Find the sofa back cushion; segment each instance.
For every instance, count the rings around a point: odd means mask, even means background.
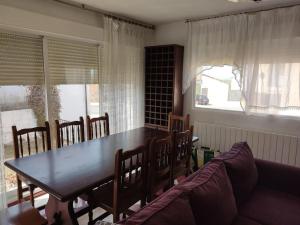
[[[222,161],[216,161],[215,162],[211,162],[206,165],[197,176],[194,177],[192,181],[179,185],[175,188],[183,190],[189,194],[191,204],[195,219],[197,224],[214,225],[230,225],[233,221],[237,215],[237,209],[230,181],[227,175],[225,167]]]
[[[230,179],[233,189],[237,204],[239,205],[247,199],[250,195],[257,183],[258,177],[257,169],[253,155],[251,150],[247,142],[241,142],[233,145],[230,151],[223,154],[216,158],[215,160],[222,160],[226,167],[227,173]]]
[[[188,195],[180,190],[177,190],[173,188],[167,192],[162,195],[152,202],[147,205],[146,207],[134,214],[121,224],[128,225],[171,225],[169,224],[176,225],[196,225],[193,213],[190,205]]]

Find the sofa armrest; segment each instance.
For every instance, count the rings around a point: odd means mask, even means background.
[[[272,189],[280,191],[299,196],[300,198],[300,168],[290,166],[272,162],[263,160],[255,159],[258,172],[258,185],[264,186]]]

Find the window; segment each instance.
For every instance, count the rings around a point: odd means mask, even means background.
[[[14,159],[14,149],[12,137],[12,126],[16,125],[18,129],[40,126],[44,126],[44,121],[49,120],[51,127],[52,147],[56,146],[55,140],[54,123],[54,119],[65,120],[78,120],[79,116],[91,115],[92,117],[99,116],[99,68],[98,45],[51,38],[46,38],[47,41],[43,42],[43,38],[39,36],[30,36],[22,34],[15,34],[10,32],[0,31],[0,108],[5,160]],[[17,199],[15,173],[6,167],[4,167],[8,203],[13,202]],[[47,61],[44,62],[44,56],[43,49],[46,49],[48,53]],[[44,63],[48,65],[47,73],[47,77],[45,76]],[[45,47],[42,43],[48,43]]]
[[[195,107],[205,108],[209,108],[227,110],[241,111],[242,109],[241,104],[240,106],[241,92],[240,87],[237,80],[239,78],[232,72],[234,67],[230,66],[212,67],[207,66],[200,75],[198,75],[196,79],[195,98]]]
[[[6,160],[14,158],[14,149],[12,137],[12,126],[16,125],[18,129],[42,125],[46,119],[45,112],[45,100],[44,83],[42,42],[42,38],[37,36],[26,36],[3,32],[0,35],[0,102],[2,129],[4,149],[4,156]],[[8,203],[16,199],[16,194],[14,191],[16,188],[16,184],[15,173],[5,167],[6,187],[8,194]]]
[[[51,114],[50,122],[56,119],[64,121],[78,120],[80,116],[86,116],[86,114],[91,114],[91,116],[99,116],[99,93],[98,56],[98,46],[96,45],[57,39],[49,38],[48,43],[48,54],[49,76],[50,90],[51,88],[50,104],[54,104],[53,108],[50,106],[55,112]]]
[[[300,100],[299,101],[300,92],[299,88],[300,80],[299,74],[300,68],[300,63],[296,62],[286,62],[266,63],[262,63],[257,66],[255,66],[252,64],[247,65],[246,70],[249,69],[251,72],[256,74],[255,81],[254,83],[254,78],[249,80],[248,84],[244,86],[246,86],[245,91],[247,95],[248,101],[247,107],[253,112],[258,113],[288,116],[296,117],[300,117],[300,112],[299,108]],[[253,89],[249,92],[246,88]]]

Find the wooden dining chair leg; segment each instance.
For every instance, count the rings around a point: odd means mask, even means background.
[[[29,185],[30,197],[31,204],[34,208],[35,203],[34,202],[34,190],[35,188],[31,185]]]
[[[20,202],[24,199],[23,198],[22,183],[20,179],[18,177],[17,180],[17,185],[18,199],[19,203],[22,203]]]
[[[89,218],[89,223],[92,222],[93,222],[93,208],[89,206],[88,216]]]
[[[73,225],[79,225],[78,221],[77,220],[77,219],[73,205],[73,201],[69,201],[68,204],[68,211],[71,218],[72,222]]]
[[[119,213],[118,212],[114,212],[116,213],[113,213],[113,223],[117,223],[119,221],[120,217]]]
[[[143,198],[141,201],[141,205],[140,203],[141,207],[141,208],[145,206],[146,204],[146,198]]]

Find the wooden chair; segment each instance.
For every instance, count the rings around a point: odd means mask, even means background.
[[[31,207],[30,203],[20,203],[20,204],[10,207],[1,211],[0,212],[0,224],[3,225],[44,225],[48,224],[47,220],[40,215],[37,209]]]
[[[105,184],[101,186],[97,189],[91,192],[88,198],[88,203],[91,208],[101,207],[111,214],[113,214],[113,221],[115,222],[119,221],[121,212],[125,218],[126,214],[131,214],[132,212],[129,208],[137,202],[141,200],[141,207],[145,205],[146,201],[146,167],[147,161],[146,157],[147,153],[147,150],[145,146],[141,146],[133,150],[124,152],[122,149],[118,150],[115,156],[115,171],[114,180]],[[92,221],[90,220],[89,224],[93,224],[93,222],[99,220],[98,218]]]
[[[60,123],[59,120],[55,120],[56,128],[56,140],[57,148],[59,148],[73,144],[86,141],[85,140],[84,125],[84,121],[82,116],[81,118],[80,116],[79,121],[64,122]]]
[[[46,120],[45,127],[40,127],[28,128],[17,130],[17,126],[12,126],[13,139],[14,143],[14,152],[15,158],[22,158],[25,156],[35,154],[42,150],[43,152],[51,150],[51,146],[50,129],[49,124]],[[30,200],[33,207],[34,205],[34,190],[36,186],[32,184],[25,178],[17,174],[17,185],[18,199],[20,203],[23,199],[24,201],[23,194],[24,192],[29,191],[30,193]],[[22,181],[28,186],[25,188],[22,187]]]
[[[109,124],[109,117],[107,113],[105,113],[105,116],[98,117],[94,118],[90,118],[90,116],[87,116],[87,132],[88,140],[90,140],[100,138],[104,136],[108,136],[110,135]]]
[[[163,139],[153,139],[150,145],[149,152],[149,171],[147,175],[148,179],[147,188],[147,201],[150,202],[157,196],[157,192],[161,191],[165,191],[172,186],[172,178],[171,174],[172,170],[173,150],[173,134]]]
[[[172,114],[172,112],[170,112],[168,116],[168,131],[171,132],[171,131],[182,132],[189,129],[189,127],[190,115],[188,114],[185,116],[180,116]]]
[[[174,141],[173,164],[172,177],[173,175],[172,181],[177,178],[181,176],[187,176],[190,174],[191,170],[190,166],[190,162],[192,151],[192,144],[193,130],[193,126],[190,126],[192,127],[188,130],[181,132],[175,132],[174,135]]]

